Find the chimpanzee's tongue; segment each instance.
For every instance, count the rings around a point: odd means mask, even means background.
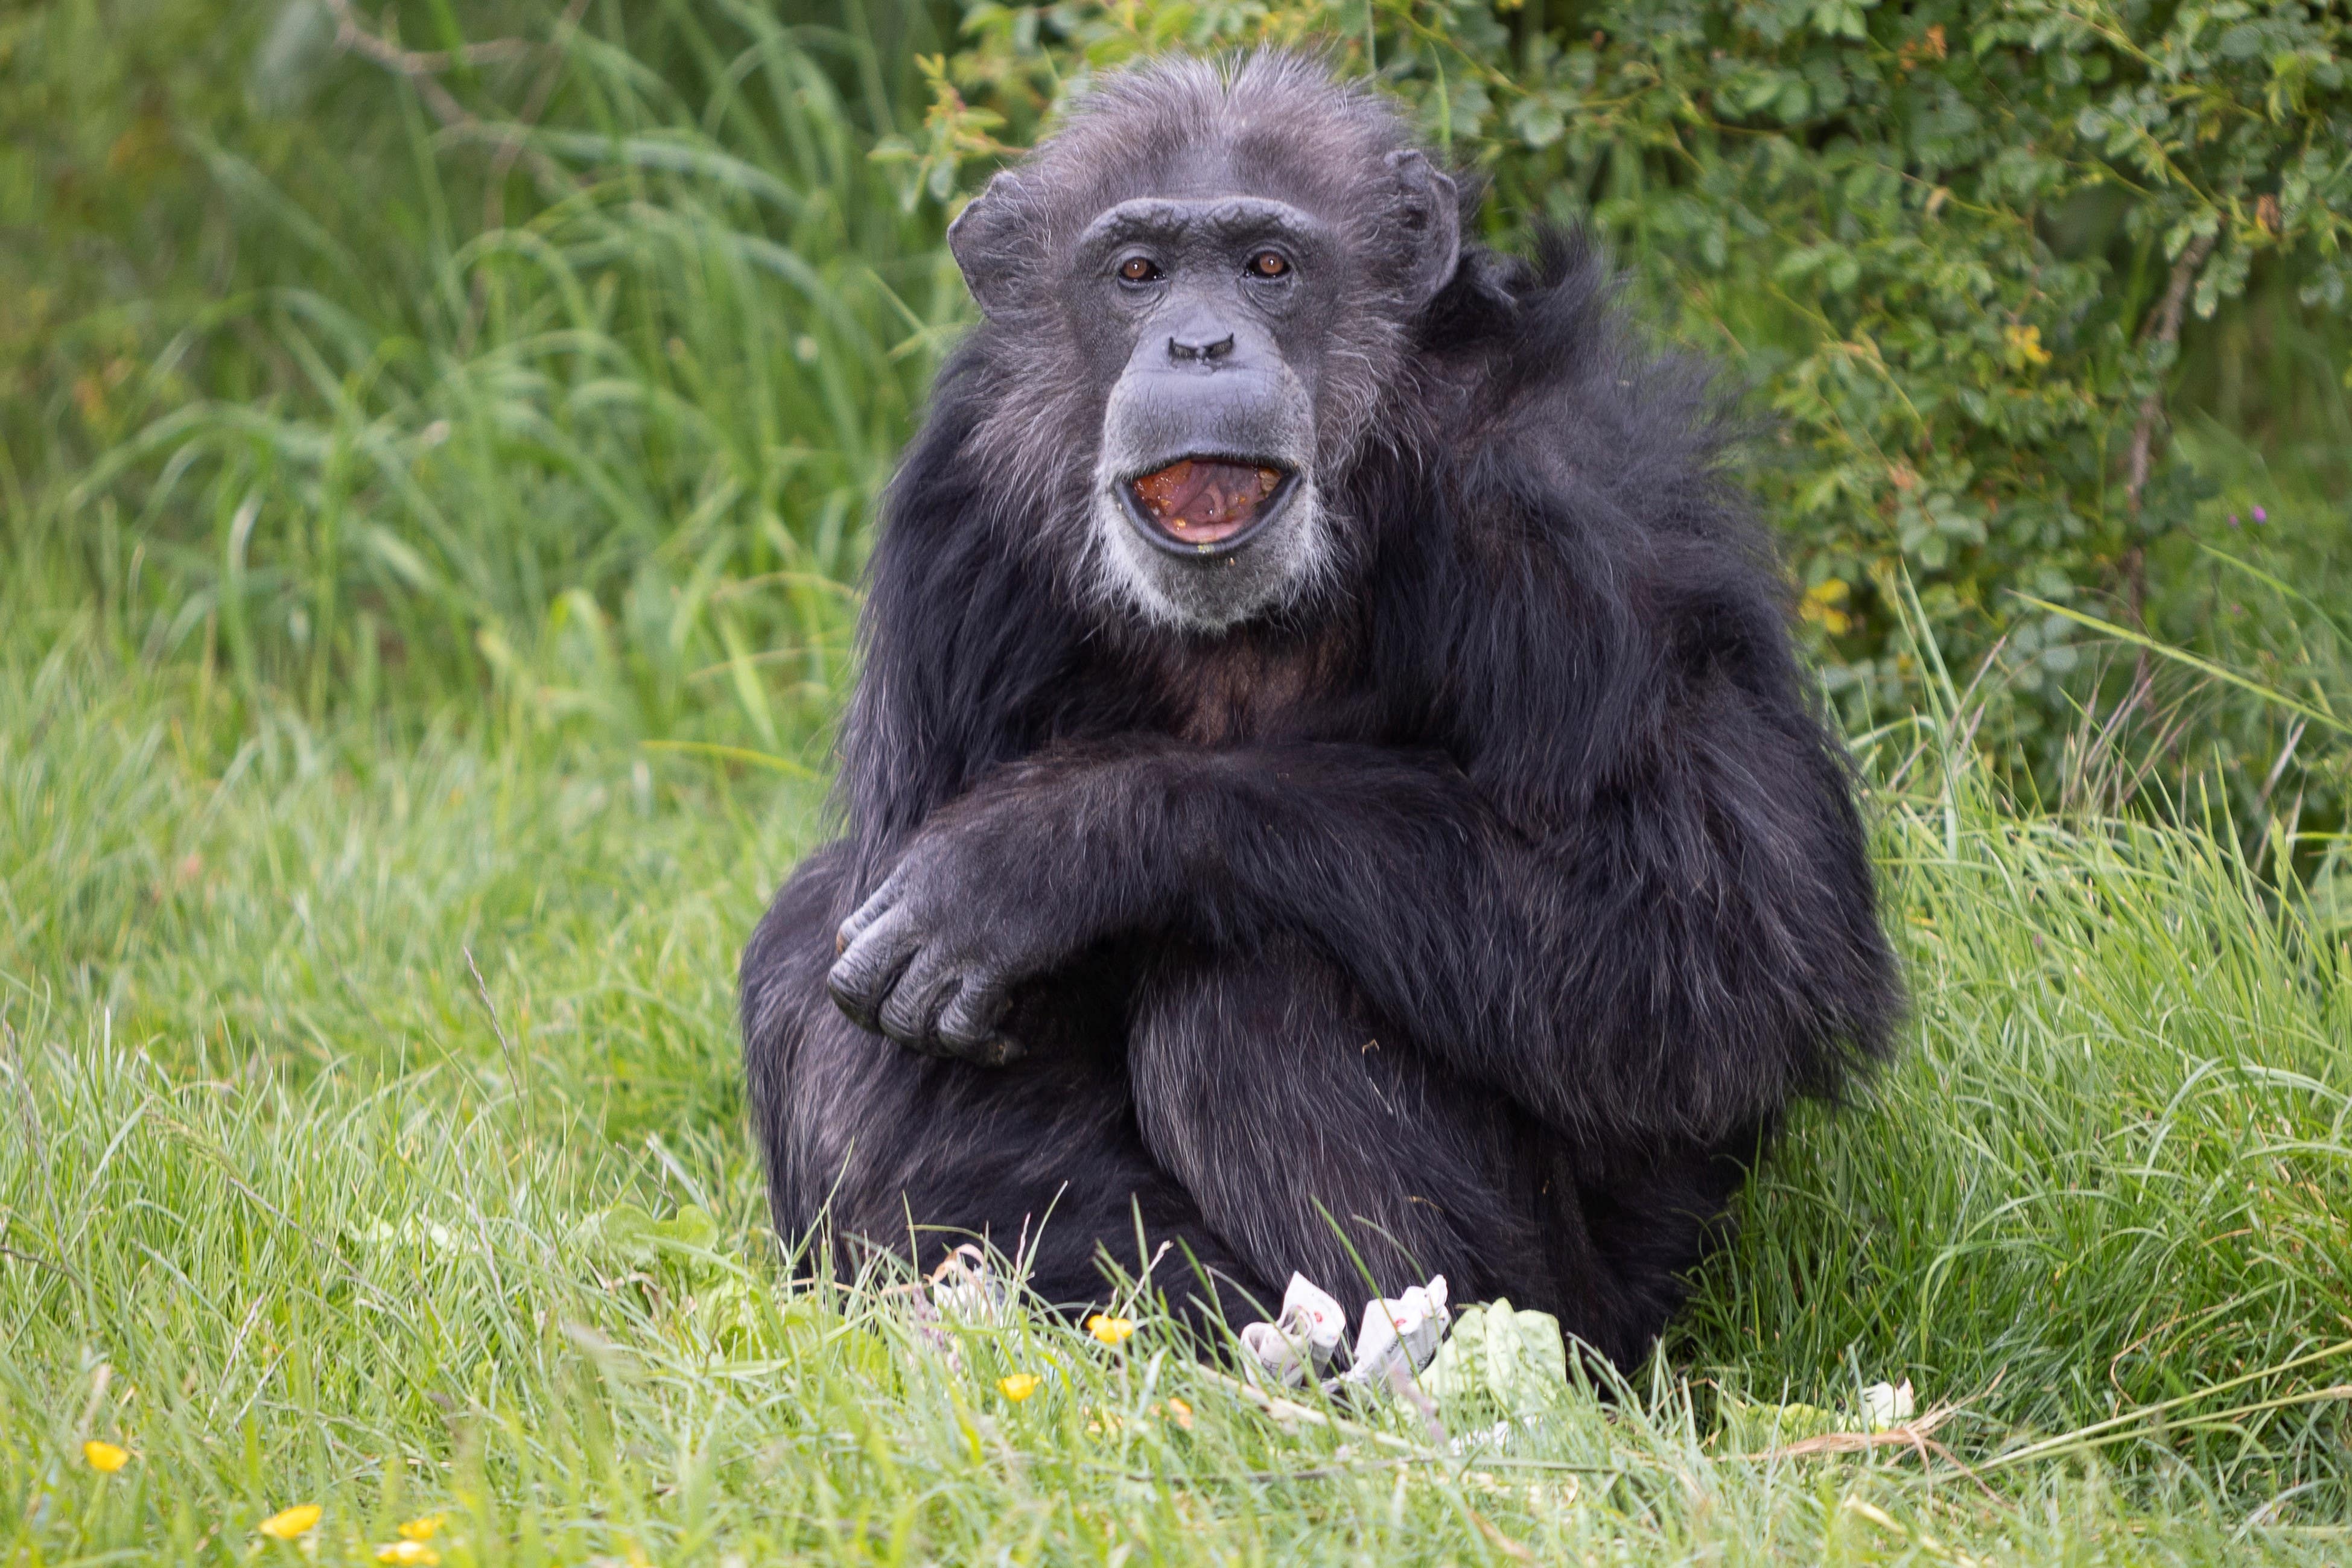
[[[1188,457],[1133,481],[1133,489],[1151,518],[1169,537],[1186,543],[1215,544],[1234,537],[1249,525],[1260,506],[1279,485],[1283,476],[1276,468],[1208,459]]]

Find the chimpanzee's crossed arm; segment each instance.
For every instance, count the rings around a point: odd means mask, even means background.
[[[893,873],[846,924],[830,987],[852,1018],[919,1051],[992,1061],[1019,1049],[996,1032],[1011,989],[1105,936],[1150,931],[1244,947],[1277,934],[1306,935],[1412,1042],[1560,1126],[1716,1134],[1835,1076],[1843,1058],[1877,1046],[1895,1006],[1888,960],[1874,923],[1864,841],[1835,760],[1812,731],[1775,721],[1727,689],[1707,694],[1641,762],[1641,772],[1533,831],[1505,821],[1462,771],[1438,755],[1341,744],[1260,745],[1215,751],[1154,738],[1018,763],[942,810],[915,836]]]

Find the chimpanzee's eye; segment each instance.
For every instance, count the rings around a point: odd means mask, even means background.
[[[1160,269],[1146,256],[1138,256],[1128,258],[1118,269],[1118,275],[1124,281],[1130,283],[1144,283],[1155,280],[1161,276]]]
[[[1255,255],[1248,263],[1248,270],[1255,276],[1268,278],[1281,277],[1290,272],[1290,265],[1285,256],[1273,250],[1265,250]]]

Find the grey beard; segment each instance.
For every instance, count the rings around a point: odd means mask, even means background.
[[[1139,615],[1148,622],[1179,631],[1215,634],[1259,614],[1287,608],[1308,596],[1332,575],[1338,564],[1330,517],[1309,472],[1297,476],[1297,492],[1265,530],[1233,555],[1192,560],[1160,550],[1137,537],[1112,474],[1097,472],[1092,512],[1088,589],[1097,601]]]

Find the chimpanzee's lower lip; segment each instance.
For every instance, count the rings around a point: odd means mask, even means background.
[[[1297,473],[1288,465],[1269,459],[1192,453],[1189,459],[1276,470],[1282,476],[1273,490],[1256,507],[1255,514],[1240,531],[1214,542],[1189,539],[1164,528],[1142,502],[1137,492],[1137,482],[1187,460],[1179,457],[1122,480],[1115,486],[1129,521],[1146,541],[1166,553],[1190,560],[1212,560],[1237,554],[1265,530],[1286,511],[1297,487]]]

